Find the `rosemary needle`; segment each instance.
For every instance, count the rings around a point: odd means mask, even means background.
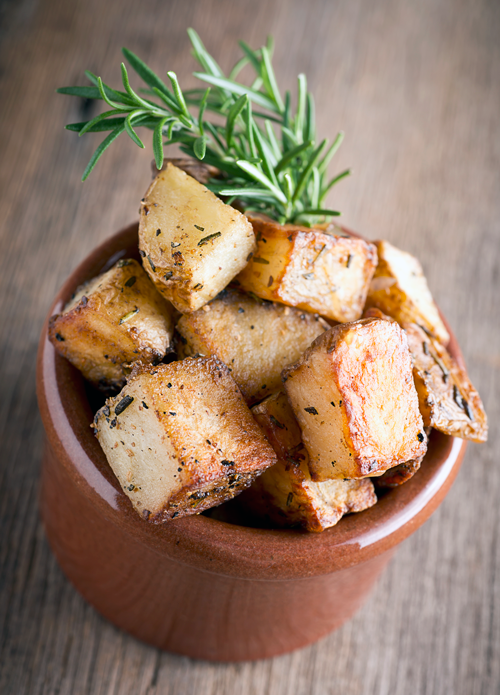
[[[87,178],[104,152],[118,136],[125,132],[139,147],[145,147],[135,131],[141,127],[153,130],[153,151],[157,168],[163,166],[164,146],[177,143],[184,153],[215,167],[222,173],[222,179],[211,179],[207,185],[214,193],[239,199],[246,209],[264,213],[281,223],[294,222],[310,226],[341,213],[323,207],[323,201],[332,186],[349,174],[349,170],[327,180],[327,166],[343,139],[343,133],[339,133],[331,145],[324,139],[319,145],[315,143],[314,99],[307,89],[306,77],[302,73],[298,78],[298,102],[296,110],[292,112],[290,93],[286,92],[283,99],[272,65],[272,42],[256,51],[240,41],[244,55],[226,77],[193,28],[188,30],[194,56],[203,71],[194,73],[197,78],[210,86],[183,91],[175,72],[167,72],[170,87],[134,53],[124,47],[123,54],[128,64],[147,86],[138,93],[131,87],[125,63],[121,65],[123,90],[115,90],[89,71],[85,73],[92,85],[65,87],[56,90],[63,94],[104,101],[109,109],[87,122],[68,124],[66,129],[82,134],[110,131],[94,153],[81,180]],[[249,66],[255,73],[251,87],[239,82],[237,76],[244,66]]]

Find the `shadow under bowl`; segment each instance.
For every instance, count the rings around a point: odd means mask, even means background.
[[[187,656],[217,661],[243,661],[275,656],[309,644],[339,627],[358,610],[399,543],[412,533],[433,513],[448,491],[458,471],[467,443],[433,430],[422,467],[410,481],[385,493],[373,508],[345,517],[334,527],[316,535],[298,530],[261,529],[226,523],[200,514],[156,526],[146,523],[137,515],[118,483],[90,426],[93,415],[85,385],[79,372],[56,353],[47,336],[47,321],[41,335],[38,357],[37,384],[39,405],[46,433],[46,445],[41,478],[41,513],[49,543],[62,569],[79,592],[107,619],[136,637],[159,648]],[[138,258],[137,241],[138,224],[133,224],[109,239],[89,255],[71,275],[56,298],[47,317],[59,312],[78,286],[127,256]],[[457,360],[463,359],[453,334],[448,348]]]

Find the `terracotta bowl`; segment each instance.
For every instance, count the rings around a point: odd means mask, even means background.
[[[231,524],[200,515],[157,526],[146,524],[136,513],[117,482],[90,427],[93,416],[86,387],[79,373],[64,359],[57,355],[48,340],[46,324],[40,340],[37,381],[39,404],[47,437],[41,484],[41,513],[50,545],[66,575],[82,595],[106,618],[141,640],[171,652],[215,661],[239,661],[270,657],[307,645],[339,627],[358,610],[393,553],[396,545],[416,530],[440,504],[456,475],[465,450],[465,442],[433,431],[422,468],[408,483],[384,494],[374,508],[344,517],[335,527],[320,534],[291,530],[269,530]],[[48,316],[60,311],[77,286],[106,269],[122,257],[137,256],[137,223],[108,239],[75,270],[57,296]],[[455,358],[462,359],[454,337],[449,347]]]

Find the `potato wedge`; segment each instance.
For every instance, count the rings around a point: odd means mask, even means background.
[[[257,250],[246,267],[238,276],[236,280],[244,290],[252,292],[261,298],[294,306],[307,311],[316,312],[330,319],[341,322],[351,321],[361,317],[368,289],[377,261],[376,249],[373,245],[359,239],[291,225],[280,225],[272,220],[250,217],[257,239]]]
[[[233,497],[252,482],[257,475],[276,462],[276,456],[255,422],[226,366],[215,357],[183,360],[153,367],[139,367],[134,370],[125,387],[117,397],[110,399],[96,415],[94,423],[96,435],[116,476],[135,509],[148,521],[156,523],[197,513]]]
[[[310,456],[309,467],[313,480],[318,481],[339,478],[360,478],[382,474],[386,470],[399,464],[421,457],[426,452],[427,440],[418,406],[418,398],[412,378],[412,364],[405,334],[396,322],[372,318],[348,324],[339,324],[317,338],[296,364],[284,370],[283,377],[287,394],[302,431],[302,438]]]
[[[49,322],[49,338],[57,350],[82,372],[85,378],[102,389],[122,388],[132,362],[154,363],[162,359],[170,347],[173,334],[173,309],[156,290],[139,263],[132,259],[124,259],[115,264],[111,269],[82,286],[60,314],[52,316]]]
[[[198,311],[182,316],[177,324],[177,329],[184,339],[180,354],[184,356],[197,354],[218,356],[228,367],[248,403],[257,402],[281,388],[281,372],[284,367],[296,361],[315,338],[329,328],[328,324],[316,315],[278,304],[260,301],[235,290],[226,290],[210,303]]]
[[[419,399],[419,403],[425,426],[431,426],[449,435],[484,443],[487,439],[488,428],[486,415],[479,395],[471,383],[465,369],[460,367],[444,347],[436,340],[427,335],[420,327],[413,323],[402,323],[407,334],[409,347],[413,358],[413,375]]]
[[[184,313],[197,310],[218,294],[246,264],[255,247],[255,238],[252,226],[244,215],[230,206],[226,205],[203,185],[169,162],[166,169],[160,172],[151,184],[141,204],[139,232],[139,246],[145,268],[161,293],[180,311]]]
[[[376,307],[400,323],[407,322],[415,322],[445,345],[449,342],[449,334],[440,317],[428,286],[419,261],[409,253],[399,250],[387,241],[376,241],[378,256],[378,264],[373,278],[370,285],[366,302],[366,307]]]
[[[345,513],[363,511],[377,502],[372,480],[332,480],[316,483],[312,481],[308,467],[308,453],[302,442],[300,429],[285,394],[279,391],[252,409],[252,413],[278,456],[278,463],[265,470],[242,495],[239,500],[247,509],[281,527],[299,526],[309,531],[319,532],[335,525]]]

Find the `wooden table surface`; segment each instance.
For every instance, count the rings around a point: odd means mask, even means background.
[[[500,693],[500,468],[497,426],[499,409],[500,327],[497,310],[500,283],[500,4],[495,0],[341,0],[240,0],[100,1],[13,0],[0,4],[0,139],[1,301],[0,421],[2,448],[0,479],[0,694],[161,694],[324,695],[432,694],[491,695]],[[37,492],[43,437],[35,396],[35,356],[42,320],[56,291],[70,271],[101,240],[137,217],[138,203],[150,180],[151,149],[144,153],[127,139],[107,152],[86,184],[79,179],[100,135],[78,138],[62,125],[89,115],[83,102],[54,94],[57,86],[80,83],[87,68],[117,83],[122,44],[137,52],[164,76],[169,68],[177,72],[183,85],[192,85],[195,66],[184,29],[193,26],[225,69],[238,57],[237,38],[259,47],[270,32],[276,37],[275,65],[280,83],[295,88],[295,76],[303,70],[316,97],[319,132],[332,137],[342,128],[347,136],[334,167],[352,166],[355,175],[338,186],[329,202],[343,211],[343,223],[371,238],[386,238],[421,258],[433,292],[460,341],[472,379],[481,393],[492,426],[488,445],[470,445],[461,472],[448,497],[429,522],[402,545],[365,607],[348,625],[313,646],[273,660],[233,665],[204,663],[159,652],[116,630],[89,607],[64,577],[50,552],[37,511]]]

